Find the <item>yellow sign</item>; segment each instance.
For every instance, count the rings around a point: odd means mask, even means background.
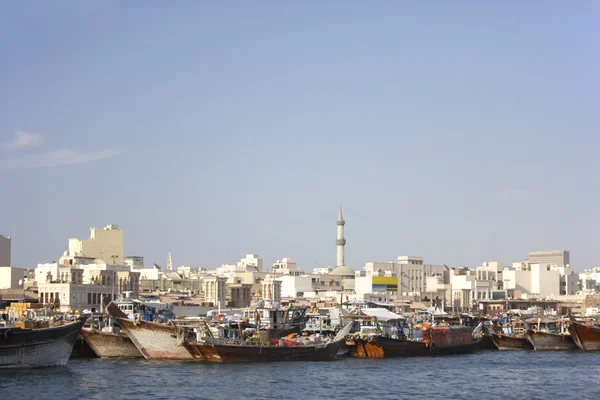
[[[396,277],[389,277],[376,276],[372,277],[372,284],[378,284],[393,285],[397,285],[398,283],[398,278]]]

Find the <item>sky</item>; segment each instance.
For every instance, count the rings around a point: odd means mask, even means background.
[[[147,265],[165,265],[169,251],[175,264],[214,268],[255,252],[266,265],[290,256],[302,270],[335,265],[336,216],[341,203],[346,221],[346,264],[358,271],[369,261],[391,261],[402,255],[422,256],[425,263],[475,267],[486,261],[512,262],[526,259],[529,251],[569,249],[574,271],[600,265],[597,248],[600,217],[598,177],[600,72],[600,5],[593,1],[450,1],[241,1],[221,2],[107,1],[58,1],[3,2],[0,6],[0,233],[12,236],[12,265],[29,268],[58,259],[72,237],[89,238],[89,228],[115,224],[124,229],[124,254],[144,256]]]

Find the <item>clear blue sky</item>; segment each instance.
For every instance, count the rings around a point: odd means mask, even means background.
[[[426,262],[475,267],[484,261],[519,261],[535,250],[569,249],[575,271],[600,264],[597,251],[600,216],[598,178],[600,103],[599,77],[600,7],[597,2],[363,1],[250,2],[146,1],[101,2],[25,1],[0,4],[0,233],[13,236],[13,265],[27,267],[58,259],[70,237],[87,238],[90,227],[114,223],[125,229],[125,252],[164,266],[169,250],[175,263],[212,268],[257,252],[267,265],[289,255],[305,270],[335,264],[335,222],[340,202],[346,218],[346,264],[359,271],[366,261],[391,261],[399,255],[421,255]]]

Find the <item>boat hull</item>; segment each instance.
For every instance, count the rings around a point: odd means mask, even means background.
[[[492,339],[490,334],[483,334],[477,346],[478,351],[479,350],[496,350],[498,349],[494,343]]]
[[[533,349],[533,347],[526,336],[516,336],[503,334],[493,333],[492,332],[491,337],[494,344],[499,350],[516,350]]]
[[[183,345],[182,340],[179,340],[178,330],[173,326],[151,322],[130,320],[113,302],[106,308],[112,317],[116,319],[121,327],[126,329],[128,336],[139,351],[146,359],[155,360],[192,360],[194,359],[190,353]]]
[[[98,357],[96,354],[86,341],[79,334],[78,336],[70,356],[70,359],[79,358],[94,358]]]
[[[221,363],[254,362],[300,361],[330,361],[334,360],[344,341],[340,340],[326,345],[308,346],[285,346],[281,347],[270,345],[265,346],[242,344],[196,344],[186,343],[185,345],[189,351],[197,360]]]
[[[600,327],[595,327],[577,322],[571,321],[569,331],[577,347],[585,351],[600,351]]]
[[[474,352],[477,348],[479,341],[472,341],[468,343],[461,343],[449,345],[442,345],[438,346],[434,343],[430,346],[425,342],[405,340],[406,339],[395,339],[379,336],[373,336],[366,340],[362,339],[351,339],[348,355],[354,358],[369,358],[374,359],[439,355],[464,354]]]
[[[113,357],[144,357],[126,334],[118,334],[98,331],[83,328],[80,333],[80,334],[98,357],[106,358]]]
[[[538,332],[531,330],[527,330],[527,338],[536,351],[547,350],[575,350],[577,347],[571,335],[566,335],[544,332]]]
[[[127,329],[127,335],[139,351],[146,359],[157,360],[192,360],[194,359],[188,350],[182,344],[178,339],[178,331],[175,327],[156,323],[143,321],[135,322],[128,319],[117,318],[120,325]]]
[[[86,318],[80,318],[78,321],[56,327],[30,330],[26,329],[4,328],[0,329],[0,368],[27,368],[42,367],[63,366],[67,364],[76,340]]]

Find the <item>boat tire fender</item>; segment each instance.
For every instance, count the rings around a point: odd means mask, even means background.
[[[374,341],[374,336],[371,335],[367,337],[367,341],[370,343],[373,343]]]
[[[432,352],[436,352],[437,348],[437,345],[436,344],[432,342],[430,345],[430,351]]]
[[[12,336],[13,334],[11,330],[9,329],[4,332],[4,339],[9,340]]]

